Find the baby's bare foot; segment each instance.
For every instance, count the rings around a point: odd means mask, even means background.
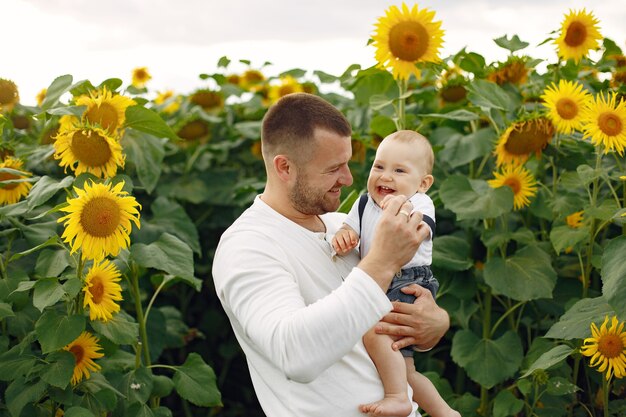
[[[406,396],[399,397],[391,396],[387,396],[383,399],[373,403],[362,405],[359,408],[361,412],[371,416],[400,417],[406,417],[411,413],[412,409],[411,403]]]

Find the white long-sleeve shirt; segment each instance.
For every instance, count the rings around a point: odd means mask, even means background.
[[[331,248],[327,236],[332,236],[341,225],[345,215],[332,212],[321,216],[328,233],[314,233],[296,224],[275,211],[257,197],[253,205],[243,213],[221,237],[213,264],[213,278],[217,294],[246,356],[253,384],[262,408],[268,417],[364,417],[358,410],[358,405],[383,399],[383,388],[378,374],[361,341],[363,334],[393,308],[384,292],[365,272],[355,267],[359,260],[356,251],[347,256],[331,258]]]

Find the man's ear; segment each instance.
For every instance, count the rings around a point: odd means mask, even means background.
[[[289,181],[294,173],[294,168],[293,164],[289,161],[288,157],[284,155],[276,155],[273,160],[273,164],[274,170],[279,178],[284,181]]]
[[[424,176],[421,182],[420,187],[420,191],[426,193],[430,187],[431,187],[434,182],[434,177],[429,174]]]

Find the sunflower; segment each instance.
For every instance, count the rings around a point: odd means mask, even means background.
[[[590,49],[597,49],[599,45],[599,40],[603,38],[599,31],[598,25],[599,21],[594,17],[593,13],[588,13],[583,9],[577,12],[571,9],[564,19],[562,23],[560,35],[554,42],[557,46],[558,50],[557,52],[559,57],[565,59],[572,59],[577,63],[587,54]]]
[[[206,111],[218,111],[224,107],[224,97],[222,93],[218,91],[214,91],[207,89],[202,89],[193,93],[190,98],[191,103],[198,105]]]
[[[507,83],[518,85],[521,85],[525,83],[528,77],[529,70],[526,66],[526,58],[514,56],[510,56],[506,62],[500,64],[488,74],[487,79],[499,85]]]
[[[626,143],[626,103],[622,100],[616,103],[616,94],[612,93],[608,98],[601,94],[590,100],[583,114],[583,133],[585,138],[590,138],[591,142],[597,145],[603,144],[605,154],[611,150],[615,150],[622,156]]]
[[[271,103],[275,103],[279,99],[289,94],[296,93],[304,91],[303,87],[296,79],[288,75],[280,78],[280,84],[270,86],[268,94],[268,98]]]
[[[117,129],[122,127],[125,121],[125,112],[128,107],[137,104],[132,99],[118,94],[114,94],[105,87],[101,90],[97,90],[92,92],[88,95],[79,96],[76,100],[76,105],[83,105],[87,107],[82,117],[85,120],[91,125],[98,125],[111,133],[115,133]]]
[[[60,159],[59,165],[67,170],[68,166],[78,176],[86,171],[100,178],[110,178],[116,175],[118,168],[123,168],[125,164],[125,159],[120,142],[107,131],[99,127],[93,127],[75,125],[59,132],[54,143],[55,152],[54,159]]]
[[[103,357],[103,353],[99,352],[102,348],[99,346],[97,338],[88,332],[83,331],[79,337],[63,348],[63,349],[72,353],[75,358],[75,365],[71,382],[74,386],[84,378],[89,379],[90,375],[90,371],[95,372],[99,371],[102,368],[92,360]]]
[[[436,12],[426,9],[419,9],[416,4],[410,10],[404,2],[401,10],[396,6],[390,6],[386,11],[386,15],[380,18],[375,26],[376,32],[373,37],[373,45],[376,49],[375,55],[379,68],[390,68],[395,79],[407,80],[413,73],[416,78],[420,78],[420,72],[415,64],[421,62],[439,62],[438,51],[442,44],[444,31],[440,29],[442,21],[433,21]]]
[[[554,134],[555,129],[551,121],[543,117],[536,117],[527,120],[523,120],[515,122],[505,131],[499,139],[494,152],[496,156],[496,163],[499,167],[504,164],[512,164],[516,165],[523,164],[533,152],[539,157],[542,151],[551,140]]]
[[[226,83],[233,85],[239,86],[239,85],[241,82],[242,77],[238,74],[229,74],[231,75],[226,75],[225,78]]]
[[[566,222],[569,227],[574,228],[580,228],[583,224],[583,215],[584,211],[578,211],[567,216],[566,218]]]
[[[179,95],[174,98],[174,90],[166,90],[158,93],[156,98],[154,100],[155,104],[160,105],[164,105],[163,112],[170,114],[174,113],[180,108],[181,98]]]
[[[508,186],[513,190],[514,198],[514,209],[517,210],[529,205],[530,203],[529,197],[533,197],[537,191],[536,181],[530,172],[520,165],[518,166],[508,165],[503,167],[501,173],[494,172],[495,179],[489,180],[488,183],[492,188],[498,188],[502,186]]]
[[[98,320],[107,321],[112,318],[112,314],[119,312],[120,307],[115,301],[122,301],[121,288],[119,284],[121,274],[114,264],[107,260],[100,262],[95,262],[88,272],[85,278],[85,284],[83,288],[84,296],[84,308],[89,307],[90,320]]]
[[[251,91],[258,91],[265,80],[263,73],[258,70],[249,69],[244,72],[240,79],[239,86],[243,89]]]
[[[548,116],[552,121],[559,133],[570,134],[574,130],[581,130],[582,126],[582,116],[583,110],[591,96],[588,91],[583,88],[582,84],[564,80],[559,80],[558,88],[554,83],[545,89],[544,93],[541,97],[544,102],[544,106],[548,108]]]
[[[36,95],[37,105],[40,106],[41,106],[45,98],[47,93],[47,89],[45,88],[39,91],[40,92]]]
[[[70,243],[72,254],[81,248],[83,259],[89,259],[100,260],[109,255],[117,256],[121,249],[127,248],[130,242],[129,234],[132,228],[131,221],[135,223],[136,227],[140,229],[140,215],[137,207],[141,208],[136,199],[123,190],[124,180],[115,185],[94,183],[85,183],[84,189],[74,188],[77,198],[67,198],[68,206],[61,208],[62,211],[70,213],[57,220],[64,223],[65,229],[62,237],[66,243]]]
[[[23,162],[19,159],[9,156],[0,163],[0,168],[6,168],[19,171],[24,173],[24,175],[20,175],[15,173],[3,172],[0,171],[0,205],[11,204],[17,203],[21,199],[28,194],[33,185],[29,182],[19,182],[4,184],[3,181],[16,180],[23,179],[31,176],[32,174],[21,170]]]
[[[624,332],[624,322],[619,323],[618,319],[614,316],[611,321],[611,327],[607,329],[609,318],[605,315],[605,319],[599,330],[595,323],[591,323],[591,327],[592,337],[584,339],[583,345],[580,352],[585,356],[591,356],[590,365],[592,367],[599,365],[598,372],[605,372],[605,377],[608,381],[614,375],[617,379],[626,376],[626,332]]]
[[[16,84],[12,81],[0,78],[0,113],[5,113],[10,112],[19,101],[19,95],[18,90]]]
[[[177,134],[180,138],[190,141],[207,138],[207,140],[210,135],[210,128],[209,124],[205,121],[201,119],[188,120],[178,131]]]
[[[145,87],[145,85],[152,77],[148,71],[146,67],[139,67],[132,70],[132,85],[135,87],[140,89]]]

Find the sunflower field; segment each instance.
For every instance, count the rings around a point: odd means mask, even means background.
[[[149,68],[137,68],[129,85],[114,77],[96,84],[62,74],[40,93],[37,106],[20,105],[19,85],[0,77],[0,416],[159,416],[263,416],[250,381],[246,363],[212,286],[211,261],[220,235],[264,188],[265,172],[260,150],[260,122],[271,103],[292,92],[316,93],[343,111],[353,127],[352,187],[343,190],[342,210],[347,210],[364,188],[378,142],[398,129],[413,129],[428,137],[435,151],[434,185],[429,192],[438,212],[432,267],[441,285],[436,302],[449,312],[452,327],[433,351],[415,354],[415,367],[433,382],[447,402],[465,417],[550,416],[626,416],[626,405],[626,56],[616,42],[601,35],[601,21],[588,10],[569,10],[544,42],[554,45],[554,58],[546,62],[523,54],[528,44],[516,35],[493,40],[509,54],[504,62],[487,62],[479,53],[464,49],[449,57],[439,56],[445,35],[434,11],[405,4],[382,11],[369,43],[379,65],[367,69],[353,64],[340,75],[294,69],[270,77],[246,60],[244,72],[234,72],[227,56],[219,59],[217,73],[200,74],[197,89],[189,94],[151,90]]]

